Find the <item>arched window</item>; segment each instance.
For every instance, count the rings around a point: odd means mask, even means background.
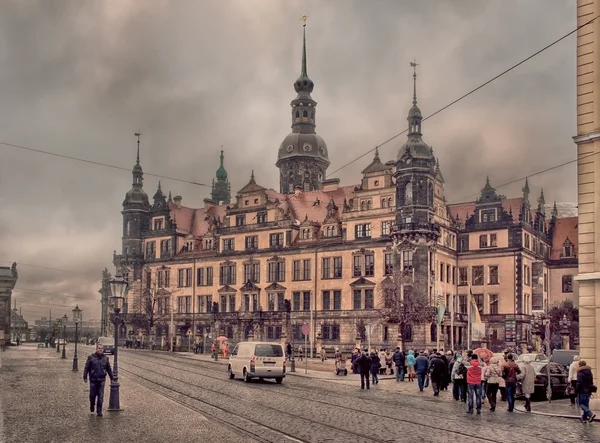
[[[410,181],[406,184],[405,191],[405,204],[412,204],[413,198],[413,186],[412,181]]]
[[[372,207],[372,202],[373,201],[369,200],[367,202],[367,210],[370,210]]]
[[[307,118],[308,116],[308,112],[309,111],[305,110],[303,112],[303,117]]]
[[[392,205],[392,197],[389,197],[388,200],[388,207],[390,207],[391,209]]]
[[[360,207],[361,211],[364,211],[366,206],[364,199],[362,202],[361,200]]]
[[[387,206],[387,202],[386,198],[382,198],[381,201],[381,206],[382,208],[386,208]]]
[[[310,116],[311,120],[314,120],[314,110],[311,110]]]
[[[431,340],[432,342],[436,342],[437,340],[437,324],[433,323],[432,323],[430,328],[431,336]]]
[[[296,110],[295,114],[295,118],[298,119],[300,118],[300,111],[298,110]]]

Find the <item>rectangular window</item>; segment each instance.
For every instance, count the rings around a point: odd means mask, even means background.
[[[166,257],[170,255],[171,253],[171,240],[161,240],[161,244],[160,242],[161,248],[161,257]]]
[[[562,278],[562,292],[565,293],[572,293],[573,291],[573,276],[571,275],[564,275]]]
[[[497,294],[489,294],[489,305],[490,311],[489,309],[490,314],[494,315],[499,313],[499,295]]]
[[[497,265],[492,265],[488,267],[489,277],[489,284],[494,285],[499,284],[499,269]]]
[[[488,235],[486,234],[479,236],[479,244],[480,248],[484,248],[488,247]]]
[[[374,293],[373,289],[365,289],[365,309],[373,309],[374,307]]]
[[[465,252],[469,251],[469,236],[467,235],[465,236],[460,236],[459,239],[459,252]]]
[[[472,283],[473,286],[484,285],[484,267],[482,266],[473,266],[472,269],[473,280]]]
[[[482,294],[473,294],[474,299],[478,310],[480,315],[483,315],[484,311],[484,295]]]
[[[162,230],[163,228],[163,220],[161,219],[155,219],[154,222],[154,230]]]
[[[277,293],[277,310],[282,312],[285,311],[285,302],[284,293]]]
[[[220,312],[227,312],[227,296],[225,295],[221,295],[220,298]]]
[[[275,294],[271,293],[270,293],[267,295],[268,299],[268,311],[274,311],[275,309]]]
[[[227,265],[220,265],[220,285],[231,285],[236,284],[236,269],[235,264]]]
[[[355,310],[359,310],[362,309],[362,291],[360,290],[354,290],[353,293],[353,306]]]
[[[325,310],[330,310],[331,306],[330,305],[331,302],[330,297],[330,291],[323,291],[322,296],[322,309]]]
[[[211,295],[207,295],[206,298],[206,312],[210,313],[213,309],[213,300]]]
[[[258,311],[260,307],[258,300],[258,294],[252,294],[252,310],[254,311]]]
[[[322,325],[321,327],[322,329],[321,333],[323,341],[324,340],[330,340],[330,326],[326,325]]]
[[[381,227],[382,235],[385,236],[389,236],[391,233],[391,222],[389,221],[385,221],[381,223]]]
[[[529,266],[525,265],[524,268],[524,284],[530,286],[531,284],[531,269]]]
[[[187,268],[189,269],[185,269],[185,286],[187,287],[191,287],[193,283],[192,280],[193,276],[192,272],[193,272],[192,268]]]
[[[244,226],[245,224],[246,219],[245,215],[237,215],[236,218],[236,226]]]
[[[250,296],[247,294],[245,294],[244,297],[244,309],[246,312],[250,312],[251,311]]]
[[[440,263],[439,278],[439,279],[442,283],[444,280],[444,275],[445,265],[444,263]]]
[[[276,233],[274,234],[270,234],[270,247],[282,247],[283,245],[283,233]]]
[[[191,296],[181,296],[179,297],[178,298],[178,313],[191,313]]]
[[[178,272],[178,287],[184,287],[185,285],[185,270],[183,269],[179,269]]]
[[[311,292],[305,292],[307,291],[303,292],[303,310],[305,311],[309,311],[311,308]]]
[[[533,310],[540,311],[544,310],[544,298],[543,293],[534,293],[532,299],[532,308]]]
[[[547,273],[544,273],[543,276],[543,291],[546,292],[547,292],[548,282],[548,277]]]
[[[374,255],[365,255],[365,273],[364,275],[368,277],[373,277],[374,275]]]
[[[456,267],[454,266],[452,266],[452,284],[456,284]]]
[[[244,283],[249,281],[255,283],[260,283],[260,263],[244,264]]]
[[[367,238],[365,239],[371,238],[371,225],[370,223],[366,223],[364,224],[357,224],[355,227],[355,238],[359,239],[360,238]]]
[[[451,282],[451,267],[450,265],[446,265],[446,282],[449,283]]]
[[[331,278],[331,271],[330,264],[331,259],[329,258],[323,258],[322,261],[322,279],[327,279]]]
[[[525,248],[530,249],[530,235],[526,233],[525,232],[524,238],[525,236]]]
[[[493,233],[494,234],[490,234],[490,246],[493,247],[497,247],[497,234]]]
[[[404,271],[408,271],[413,269],[413,251],[403,251],[402,253],[403,269]]]
[[[146,258],[150,259],[151,258],[155,258],[156,255],[155,250],[156,243],[155,241],[151,241],[146,243]]]
[[[268,267],[269,273],[269,282],[280,282],[285,281],[285,262],[271,262]]]
[[[394,270],[394,254],[392,253],[386,253],[388,254],[384,254],[384,275],[392,275]]]
[[[257,222],[258,224],[262,224],[267,222],[267,213],[265,212],[258,212],[257,215]]]
[[[343,273],[342,270],[342,257],[334,257],[334,273],[333,278],[342,278]]]
[[[303,260],[303,280],[310,280],[311,278],[311,260]]]
[[[353,257],[354,264],[353,267],[353,276],[356,277],[360,277],[362,274],[364,256],[360,255],[358,255]]]
[[[248,236],[246,237],[245,238],[245,246],[246,250],[251,250],[258,249],[258,236]]]
[[[459,312],[462,314],[466,314],[467,312],[467,296],[465,295],[460,295],[458,296],[459,306]]]
[[[234,251],[235,249],[235,240],[234,238],[230,238],[228,239],[223,239],[223,251]]]
[[[197,311],[198,313],[202,313],[206,312],[206,303],[205,305],[206,296],[198,296],[197,299]]]
[[[301,293],[299,292],[293,292],[292,297],[293,295],[293,310],[296,311],[300,311],[301,301]]]
[[[230,294],[232,295],[229,295],[229,312],[235,312],[236,308],[236,297],[234,294]]]
[[[301,280],[301,261],[299,260],[294,260],[293,263],[293,280],[295,280],[296,281]]]
[[[341,292],[340,290],[337,290],[333,291],[334,300],[333,307],[334,310],[341,310]]]

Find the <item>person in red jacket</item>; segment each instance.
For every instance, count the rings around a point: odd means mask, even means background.
[[[473,414],[473,396],[476,395],[476,406],[477,414],[481,414],[482,401],[481,396],[482,392],[481,390],[482,370],[477,354],[472,354],[470,362],[470,366],[467,371],[468,404],[468,414]]]

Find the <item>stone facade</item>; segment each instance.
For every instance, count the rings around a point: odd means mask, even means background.
[[[12,333],[11,328],[11,306],[12,292],[18,280],[18,276],[16,262],[10,267],[0,267],[0,346],[3,346],[10,338]]]
[[[477,201],[448,205],[444,193],[445,180],[432,148],[423,141],[422,116],[417,103],[416,76],[414,72],[414,99],[408,114],[409,134],[395,161],[382,162],[377,152],[362,172],[358,185],[340,186],[338,179],[324,179],[329,155],[323,140],[314,133],[315,103],[310,96],[314,85],[306,73],[306,52],[304,48],[302,73],[294,86],[299,95],[292,103],[293,131],[279,148],[277,163],[281,179],[279,192],[259,185],[253,172],[248,182],[228,205],[208,198],[200,209],[183,206],[181,198],[166,198],[159,184],[152,207],[142,197],[133,202],[129,192],[123,204],[124,227],[135,215],[143,228],[124,232],[122,253],[113,255],[117,269],[130,277],[125,321],[128,332],[137,332],[141,324],[158,340],[175,333],[178,345],[186,345],[188,338],[196,340],[224,335],[234,342],[247,339],[303,342],[302,325],[309,324],[311,349],[340,347],[346,349],[369,342],[376,347],[439,347],[463,349],[484,344],[496,349],[530,343],[532,314],[545,311],[551,301],[573,296],[555,282],[575,273],[578,244],[572,223],[563,221],[554,210],[548,218],[543,191],[533,209],[527,180],[521,197],[509,199],[498,194],[487,179]],[[386,299],[386,288],[396,289],[401,305],[418,293],[425,297],[428,317],[419,321],[398,320]],[[467,320],[470,303],[476,306],[486,327],[483,337],[470,336]],[[133,172],[136,195],[141,197],[141,167],[137,162]],[[435,322],[436,307],[445,306],[440,325]]]

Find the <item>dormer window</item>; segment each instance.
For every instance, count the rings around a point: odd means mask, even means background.
[[[182,252],[190,252],[194,251],[194,242],[193,240],[185,241]]]
[[[202,245],[203,250],[212,250],[213,248],[213,240],[211,239],[204,239]]]
[[[337,231],[336,226],[326,226],[323,230],[323,237],[333,237],[337,236]]]
[[[163,228],[163,219],[155,219],[154,222],[154,230],[162,230]]]
[[[300,232],[300,239],[303,240],[309,240],[313,238],[313,229],[311,228],[302,228]]]
[[[237,215],[236,218],[236,226],[244,226],[246,223],[246,219],[245,215]]]
[[[266,223],[267,221],[267,213],[265,212],[261,212],[257,213],[257,223],[259,224]]]
[[[575,249],[573,243],[567,238],[563,244],[563,248],[561,256],[563,258],[574,258],[575,256]]]
[[[259,199],[257,198],[254,199],[254,204],[259,204]]]

